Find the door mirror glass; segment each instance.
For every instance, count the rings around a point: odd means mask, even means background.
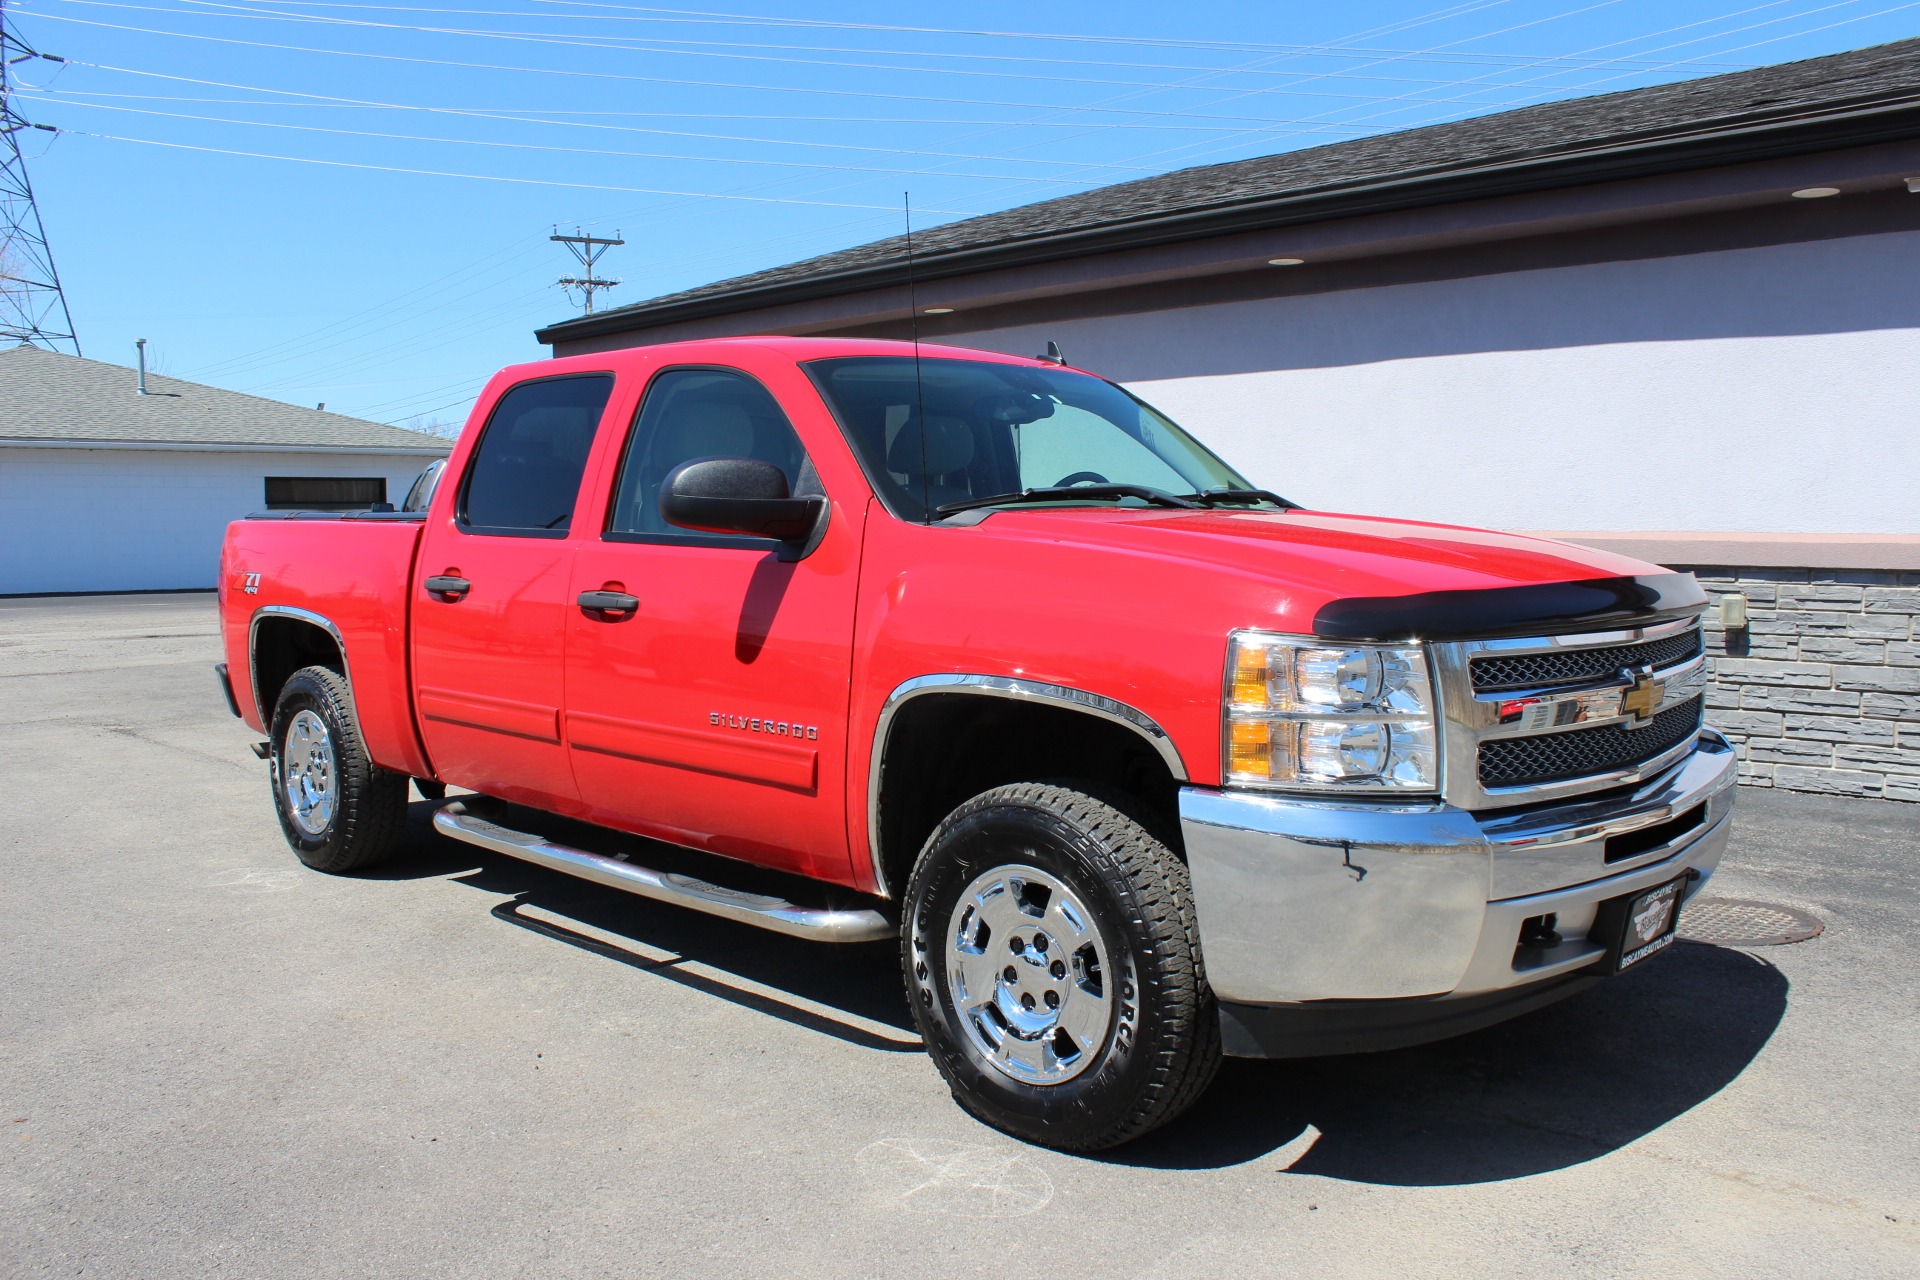
[[[436,459],[427,465],[413,482],[400,509],[405,512],[423,512],[428,510],[446,464],[446,459]]]
[[[668,475],[661,498],[661,513],[668,523],[683,528],[712,533],[730,533],[792,541],[806,538],[813,530],[826,503],[819,497],[791,497],[785,472],[771,463],[751,457],[697,459],[680,465]]]

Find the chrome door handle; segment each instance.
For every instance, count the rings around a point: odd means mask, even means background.
[[[632,614],[637,611],[639,601],[637,597],[623,592],[603,590],[590,590],[581,592],[576,601],[582,609],[597,612]]]
[[[448,575],[436,575],[427,577],[424,581],[424,586],[427,591],[446,602],[457,602],[471,591],[471,581],[461,577]]]

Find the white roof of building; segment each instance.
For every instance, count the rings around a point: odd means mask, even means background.
[[[297,449],[430,455],[448,453],[451,442],[429,434],[148,373],[148,395],[137,394],[137,373],[131,368],[22,345],[0,351],[0,443],[82,444]]]

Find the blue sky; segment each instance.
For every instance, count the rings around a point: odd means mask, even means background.
[[[555,225],[626,236],[601,267],[624,282],[601,301],[615,306],[897,232],[903,190],[926,225],[1180,168],[1315,145],[1564,97],[1634,88],[1920,35],[1920,0],[1504,0],[1166,4],[1166,0],[901,6],[848,0],[751,0],[703,11],[585,0],[421,0],[388,6],[335,0],[6,0],[17,32],[69,64],[22,63],[16,109],[63,132],[27,142],[31,174],[86,355],[130,364],[136,336],[170,375],[406,425],[459,424],[484,378],[502,364],[545,357],[531,331],[579,309],[553,282],[574,264],[547,238]]]

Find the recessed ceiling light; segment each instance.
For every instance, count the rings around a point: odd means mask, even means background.
[[[1839,189],[1834,187],[1809,187],[1792,192],[1793,198],[1804,199],[1813,199],[1829,197],[1840,194]]]
[[[1289,266],[1302,265],[1305,259],[1289,257],[1268,259],[1268,265],[1279,266]]]
[[[955,308],[947,307],[929,307],[924,310],[924,314],[933,315],[938,315],[951,314]]]

